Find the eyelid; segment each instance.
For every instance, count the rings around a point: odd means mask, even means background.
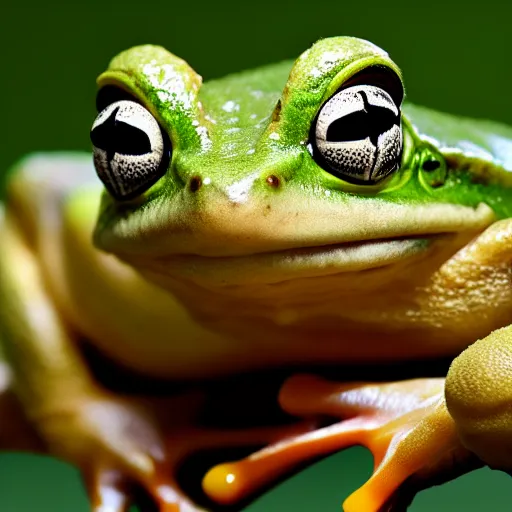
[[[110,105],[118,101],[126,100],[141,104],[141,102],[135,96],[125,89],[116,85],[105,85],[98,90],[96,97],[96,109],[99,114],[102,111]]]
[[[369,57],[355,62],[342,70],[333,78],[327,87],[322,98],[318,111],[319,111],[326,101],[327,101],[338,92],[354,85],[362,85],[362,84],[379,86],[390,94],[396,105],[400,106],[403,101],[405,94],[402,76],[400,69],[390,60],[382,58]]]

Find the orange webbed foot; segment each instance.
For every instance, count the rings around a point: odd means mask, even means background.
[[[446,481],[481,466],[481,462],[462,446],[457,436],[454,423],[446,408],[444,400],[444,379],[421,379],[381,384],[360,383],[342,384],[331,382],[315,376],[297,375],[286,381],[281,390],[279,400],[283,409],[291,415],[309,418],[321,417],[342,418],[341,422],[333,423],[325,427],[281,440],[240,461],[218,465],[209,471],[203,481],[203,487],[208,496],[218,503],[231,504],[250,496],[304,463],[353,445],[363,445],[372,452],[374,459],[374,471],[372,477],[345,501],[343,507],[346,512],[397,512],[406,510],[418,490]]]

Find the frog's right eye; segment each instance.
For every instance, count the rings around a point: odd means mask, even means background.
[[[145,191],[159,179],[166,171],[170,156],[170,145],[166,136],[161,129],[159,124],[149,111],[137,102],[129,100],[119,100],[105,107],[98,115],[91,128],[91,138],[94,148],[94,163],[98,175],[111,195],[118,200],[126,200],[131,199]]]
[[[399,168],[402,150],[402,136],[400,108],[390,94],[383,88],[371,85],[355,85],[341,90],[328,100],[321,108],[313,128],[314,155],[321,166],[326,170],[350,182],[362,184],[373,184],[382,180]]]

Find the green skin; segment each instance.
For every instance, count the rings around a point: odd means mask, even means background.
[[[209,177],[221,190],[261,169],[269,169],[287,184],[287,192],[292,187],[329,201],[343,203],[355,196],[411,205],[417,203],[450,203],[474,207],[483,201],[492,208],[499,219],[512,215],[511,174],[512,128],[497,123],[464,119],[409,104],[403,104],[404,153],[401,169],[379,186],[354,186],[327,172],[316,163],[307,148],[311,125],[320,107],[349,77],[369,66],[385,66],[399,74],[399,70],[383,51],[368,42],[350,38],[321,40],[295,62],[285,93],[281,88],[287,81],[293,63],[285,62],[207,82],[200,89],[198,94],[191,88],[199,83],[198,77],[184,62],[159,47],[140,47],[123,52],[112,61],[107,72],[99,77],[100,86],[116,81],[141,100],[169,134],[172,142],[173,156],[169,171],[134,204],[126,206],[125,213],[130,212],[134,226],[138,219],[137,212],[144,211],[154,202],[164,200],[172,208],[190,173],[203,179]],[[117,210],[111,197],[105,193],[96,235],[98,245],[124,252],[124,238],[114,247],[102,237],[103,229],[115,231]],[[422,171],[422,161],[436,157],[439,151],[451,165],[448,173],[442,158],[442,166],[435,172]],[[157,77],[147,72],[152,58],[160,66],[169,65],[170,77]],[[223,108],[229,101],[236,105],[236,111],[228,112]],[[281,107],[276,120],[276,105],[280,99]],[[276,133],[280,138],[269,139],[269,133]],[[261,186],[261,194],[268,193],[268,187]],[[205,142],[201,142],[200,129],[205,135]],[[325,190],[332,192],[326,199]]]
[[[474,455],[492,467],[510,469],[510,416],[487,422],[489,405],[511,399],[512,392],[501,354],[509,345],[511,316],[512,298],[508,268],[512,210],[512,128],[491,122],[460,118],[405,103],[401,112],[403,149],[399,168],[377,184],[353,184],[323,168],[312,149],[312,126],[323,105],[342,87],[365,84],[383,87],[399,106],[405,96],[400,71],[383,50],[364,40],[341,37],[320,40],[294,62],[283,62],[204,83],[184,61],[158,46],[140,46],[119,54],[99,78],[99,110],[111,86],[137,100],[152,114],[171,142],[171,158],[161,177],[135,196],[121,201],[104,189],[99,200],[97,179],[90,189],[90,157],[23,161],[12,177],[0,232],[0,327],[3,342],[24,411],[51,452],[76,464],[99,486],[90,493],[97,504],[101,502],[101,471],[110,469],[130,481],[139,481],[156,497],[162,476],[172,473],[153,453],[167,452],[156,425],[129,402],[104,392],[92,379],[74,337],[79,333],[114,361],[148,377],[198,379],[288,364],[369,362],[454,355],[465,349],[444,381],[424,379],[388,385],[355,387],[348,404],[328,415],[344,418],[359,414],[363,421],[382,423],[374,436],[337,438],[311,455],[322,454],[362,441],[382,458],[374,480],[347,505],[347,510],[377,512],[409,475],[428,479],[454,465],[454,475],[470,469]],[[283,389],[281,407],[298,417],[319,414],[328,385],[308,382],[304,390],[298,380]],[[205,477],[207,494],[223,504],[238,500],[226,490],[223,469]],[[258,433],[255,444],[291,437]],[[282,474],[262,469],[255,480],[264,485],[261,475]],[[489,430],[488,438],[475,440],[473,433]],[[181,406],[164,408],[179,417]],[[367,396],[377,401],[371,412]],[[476,378],[467,391],[468,375]]]

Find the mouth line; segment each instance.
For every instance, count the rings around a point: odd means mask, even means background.
[[[243,259],[252,258],[286,257],[293,256],[306,256],[321,253],[325,253],[337,250],[343,250],[348,251],[363,247],[367,247],[393,243],[407,242],[426,243],[432,240],[452,236],[457,234],[457,232],[442,231],[444,232],[417,234],[408,234],[385,237],[363,239],[359,240],[335,241],[317,245],[305,245],[265,251],[242,254],[233,254],[211,255],[191,253],[185,253],[162,256],[156,258],[156,261],[165,262],[179,258],[195,259],[199,259],[207,261],[234,261]]]
[[[435,233],[396,236],[373,238],[358,240],[354,240],[339,242],[334,242],[320,245],[304,246],[290,248],[257,253],[245,256],[217,256],[223,258],[237,258],[251,256],[276,256],[299,255],[307,256],[309,254],[325,253],[335,250],[354,250],[358,248],[374,246],[380,244],[407,242],[415,241],[420,242],[427,242],[431,240],[449,236],[455,234],[450,232],[441,232]],[[215,258],[215,256],[210,257],[207,258]]]
[[[458,232],[442,232],[420,235],[409,235],[344,242],[315,246],[294,248],[243,255],[222,256],[184,255],[176,255],[160,258],[147,268],[152,273],[162,276],[174,275],[181,279],[192,280],[198,284],[209,285],[216,287],[245,284],[270,284],[288,281],[299,278],[319,277],[389,267],[411,258],[425,254],[437,241],[456,236]]]

